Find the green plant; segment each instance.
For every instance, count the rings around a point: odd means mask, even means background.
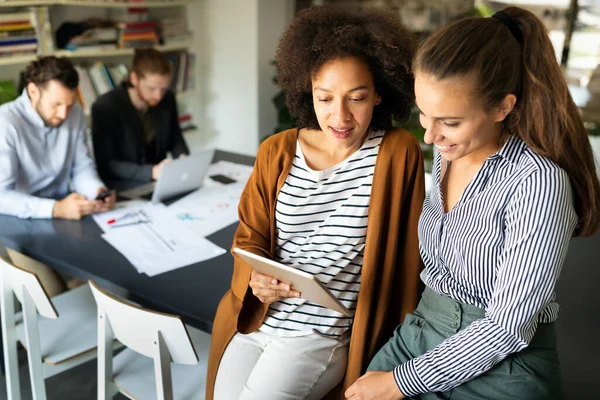
[[[296,121],[290,113],[286,105],[285,100],[285,94],[283,90],[281,90],[271,99],[277,111],[277,125],[274,130],[273,134],[289,129],[296,127]],[[277,81],[276,77],[273,77],[273,81],[275,85],[277,85]],[[269,63],[272,65],[276,65],[274,60]]]
[[[291,115],[285,103],[285,94],[282,90],[273,97],[272,101],[277,111],[277,125],[274,130],[273,134],[285,130],[293,128],[296,126],[296,121]]]
[[[0,105],[13,100],[17,98],[18,94],[15,87],[14,82],[9,80],[0,81]]]
[[[587,122],[585,125],[590,136],[596,136],[600,137],[600,123],[593,123]]]
[[[484,4],[476,6],[475,6],[471,9],[468,11],[466,16],[471,17],[490,17],[494,14],[494,10],[492,9],[488,6]]]

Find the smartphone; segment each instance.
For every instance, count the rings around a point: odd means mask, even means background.
[[[112,195],[116,191],[113,189],[109,189],[111,190],[104,190],[99,193],[95,199],[96,200],[104,200],[108,197]]]
[[[235,180],[226,176],[221,174],[216,174],[218,175],[214,175],[210,176],[210,178],[217,182],[225,184],[228,184],[236,182]]]

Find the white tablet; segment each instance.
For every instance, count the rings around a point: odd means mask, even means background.
[[[351,312],[342,303],[317,277],[310,274],[238,248],[234,248],[233,252],[254,268],[259,273],[275,278],[281,282],[289,284],[293,290],[300,292],[301,297],[310,301],[338,312],[347,316],[352,316]]]

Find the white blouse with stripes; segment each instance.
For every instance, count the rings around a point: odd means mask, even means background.
[[[308,167],[298,142],[295,157],[288,176],[277,197],[275,222],[277,233],[277,240],[274,258],[278,261],[317,276],[342,302],[351,311],[355,310],[360,284],[360,278],[366,237],[367,219],[375,162],[384,132],[370,132],[362,147],[341,163],[323,171],[315,171]],[[261,331],[281,336],[300,336],[317,332],[327,336],[340,337],[351,325],[354,319],[300,298],[291,298],[270,304]]]
[[[420,277],[428,287],[455,300],[485,309],[485,317],[475,322],[424,354],[395,368],[394,375],[401,392],[408,397],[428,392],[446,391],[478,376],[511,354],[527,347],[534,335],[538,324],[557,320],[559,307],[555,301],[555,286],[577,221],[569,178],[566,173],[552,161],[535,153],[518,137],[512,136],[499,152],[489,157],[465,190],[456,206],[445,214],[440,192],[441,158],[437,153],[434,162],[434,186],[426,198],[419,224],[420,252],[426,267]]]

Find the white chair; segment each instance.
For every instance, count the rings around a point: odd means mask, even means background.
[[[132,399],[159,399],[163,400],[182,399],[204,399],[208,354],[211,335],[185,325],[180,317],[147,310],[122,300],[99,288],[94,282],[90,281],[90,286],[98,307],[98,400],[111,399],[118,391]],[[127,348],[113,358],[107,345],[115,336]]]
[[[20,390],[17,351],[17,340],[27,349],[28,362],[33,400],[46,400],[45,379],[95,358],[97,343],[97,320],[95,304],[89,287],[85,285],[60,294],[50,299],[45,292],[35,274],[19,268],[0,256],[0,307],[8,399],[13,400],[20,400]],[[22,312],[15,313],[15,295],[22,306]],[[38,313],[44,318],[38,319]]]

